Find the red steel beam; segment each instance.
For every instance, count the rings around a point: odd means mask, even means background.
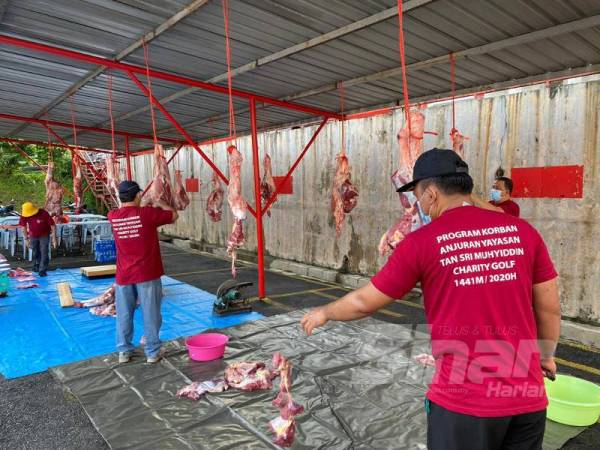
[[[133,72],[129,71],[128,74],[131,79],[140,89],[163,114],[175,127],[182,135],[186,140],[200,155],[226,184],[229,185],[229,181],[216,165],[213,162],[201,149],[189,134],[169,112],[165,108],[148,89],[136,76]],[[248,205],[248,209],[252,215],[256,217],[256,213],[252,207]]]
[[[15,46],[62,57],[108,67],[114,69],[122,70],[126,72],[144,75],[147,73],[145,68],[96,56],[62,48],[5,35],[0,35],[0,44]],[[334,112],[259,95],[241,90],[233,89],[232,95],[238,97],[249,99],[253,98],[257,101],[267,103],[276,106],[318,116],[333,118],[341,120],[342,116]],[[229,92],[227,87],[220,86],[185,77],[154,70],[150,70],[149,73],[151,77],[189,86],[197,87],[201,89],[228,95]]]
[[[51,120],[37,119],[21,116],[3,113],[0,113],[0,119],[10,120],[38,124],[43,126],[46,124],[53,126],[68,128],[72,129],[74,124]],[[143,134],[115,130],[115,134],[122,136],[138,139],[151,140],[155,139],[152,136]],[[75,128],[79,130],[83,130],[106,134],[112,134],[111,130],[102,128],[80,125],[76,125]],[[165,138],[157,137],[159,141],[161,141],[173,144],[177,144],[181,142],[180,140],[169,138]]]
[[[25,140],[9,138],[4,137],[0,137],[0,142],[5,142],[15,144],[30,145],[47,146],[45,147],[52,146],[62,148],[87,151],[101,153],[105,153],[112,154],[112,152],[88,147],[77,146],[77,147],[69,145],[70,146],[66,147],[61,144],[50,143],[41,141],[31,140]]]
[[[269,209],[274,202],[277,196],[281,192],[280,187],[285,185],[291,176],[294,171],[301,161],[316,139],[320,132],[328,121],[328,118],[324,118],[323,120],[311,138],[286,175],[276,187],[276,189],[269,200],[266,204],[262,211],[262,215]]]
[[[258,147],[256,111],[256,100],[252,98],[250,101],[250,114],[251,124],[252,146],[254,185],[254,193],[256,213],[257,250],[258,262],[258,295],[261,299],[266,296],[265,291],[264,256],[264,250],[262,214],[261,210],[260,163]]]

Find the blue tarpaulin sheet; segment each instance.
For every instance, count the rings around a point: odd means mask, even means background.
[[[115,352],[115,329],[116,319],[112,317],[100,317],[92,315],[87,308],[61,308],[56,285],[61,282],[68,282],[71,286],[74,300],[84,301],[102,293],[114,282],[114,278],[88,279],[81,275],[79,269],[57,270],[48,273],[48,277],[36,279],[39,287],[26,290],[16,290],[16,281],[12,281],[9,297],[0,298],[0,372],[8,379],[44,371],[50,367]],[[183,282],[162,276],[164,299],[162,305],[163,323],[160,336],[164,341],[196,334],[210,328],[223,328],[262,318],[261,314],[255,312],[238,314],[221,317],[213,314],[212,309],[214,295]],[[138,344],[143,333],[143,319],[139,307],[134,318],[134,344]]]

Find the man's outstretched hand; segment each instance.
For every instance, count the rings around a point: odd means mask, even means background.
[[[309,336],[311,335],[314,329],[325,325],[328,321],[325,311],[324,307],[320,307],[311,310],[303,317],[300,323],[305,333]]]

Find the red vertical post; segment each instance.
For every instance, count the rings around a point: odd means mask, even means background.
[[[125,136],[125,146],[126,160],[126,164],[127,180],[130,181],[132,180],[131,164],[130,155],[129,140],[129,136]]]
[[[256,113],[256,102],[255,98],[250,98],[250,115],[251,121],[252,143],[253,166],[254,172],[254,191],[256,214],[257,246],[258,264],[258,288],[259,298],[265,298],[264,256],[263,225],[262,220],[260,182],[260,162],[258,148]]]

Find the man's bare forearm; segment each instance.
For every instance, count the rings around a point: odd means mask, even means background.
[[[560,335],[561,314],[557,283],[556,279],[533,286],[533,302],[535,318],[537,326],[537,335],[542,359],[553,357]]]
[[[357,320],[369,316],[371,313],[365,310],[364,306],[364,301],[362,300],[358,291],[352,291],[340,299],[325,306],[324,309],[325,314],[328,320],[341,321],[348,321]]]

